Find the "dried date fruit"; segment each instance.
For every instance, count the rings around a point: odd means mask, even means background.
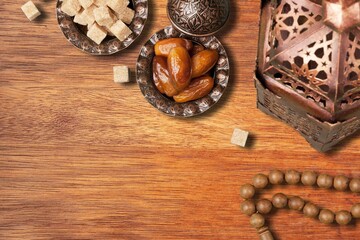
[[[166,39],[158,41],[155,45],[155,55],[159,56],[168,57],[169,54],[171,50],[172,49],[176,47],[183,47],[190,51],[193,47],[192,41],[186,39],[180,38],[168,38],[170,39]]]
[[[163,94],[163,93],[168,94],[169,92],[174,95],[178,92],[174,89],[173,89],[172,85],[168,86],[169,82],[169,73],[167,67],[167,62],[166,58],[158,56],[153,57],[153,78],[155,85],[159,91]]]
[[[218,51],[214,50],[207,49],[200,52],[195,55],[191,58],[192,64],[192,78],[196,78],[203,75],[212,69],[218,60],[219,56]]]
[[[175,89],[177,89],[179,92],[186,88],[189,84],[191,79],[192,72],[191,65],[191,59],[187,50],[183,47],[174,47],[170,52],[167,61],[167,63],[170,79]]]
[[[208,76],[202,76],[200,77],[192,80],[192,81],[188,87],[186,88],[181,92],[173,97],[176,102],[181,103],[196,100],[205,96],[210,93],[214,85],[214,80],[212,77]]]
[[[193,56],[200,52],[205,50],[204,46],[203,46],[199,44],[194,44],[192,50],[190,51],[190,55]]]

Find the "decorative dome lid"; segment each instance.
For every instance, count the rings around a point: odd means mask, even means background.
[[[180,31],[188,35],[195,36],[206,36],[213,35],[223,27],[227,21],[230,12],[228,0],[169,0],[167,7],[168,16],[173,25]]]

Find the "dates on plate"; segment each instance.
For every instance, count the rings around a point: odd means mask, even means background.
[[[183,47],[187,49],[189,52],[193,47],[193,43],[189,40],[181,38],[168,38],[170,39],[166,39],[158,41],[155,45],[155,55],[159,56],[168,57],[169,54],[171,50],[172,49],[176,47]]]
[[[159,56],[155,56],[153,59],[153,78],[155,85],[159,91],[163,94],[165,93],[168,96],[173,96],[177,94],[178,92],[174,87],[169,76],[169,74],[167,66],[167,59],[163,57]]]
[[[208,76],[202,76],[200,77],[192,80],[189,86],[183,90],[183,91],[173,97],[176,102],[181,103],[182,103],[198,99],[203,97],[210,93],[214,85],[214,80],[212,77]]]
[[[191,51],[190,50],[190,55],[193,56],[202,51],[205,50],[204,46],[203,46],[199,44],[193,44],[193,47]]]
[[[154,83],[159,92],[173,98],[176,102],[181,103],[196,100],[205,96],[210,93],[214,85],[214,81],[211,70],[218,61],[219,55],[216,50],[205,49],[205,47],[199,44],[183,38],[172,38],[161,40],[155,44],[155,56],[153,59],[153,77]]]
[[[171,50],[168,56],[167,63],[170,79],[172,80],[173,84],[173,85],[179,92],[186,88],[189,84],[191,79],[192,74],[191,63],[191,59],[189,54],[186,48],[182,47],[176,47],[172,49]]]
[[[200,52],[193,56],[191,60],[192,62],[192,78],[196,78],[201,76],[210,71],[214,66],[218,60],[219,56],[218,51],[214,50],[207,49]]]

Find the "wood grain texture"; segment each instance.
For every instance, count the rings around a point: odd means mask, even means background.
[[[55,1],[34,1],[44,14],[36,22],[29,22],[19,8],[25,1],[2,0],[0,11],[0,239],[209,239],[257,239],[257,233],[250,227],[249,218],[239,212],[240,198],[238,194],[240,185],[249,182],[254,174],[260,172],[266,173],[272,168],[305,170],[309,169],[334,175],[342,173],[352,177],[360,177],[360,139],[358,135],[342,144],[334,151],[325,155],[315,151],[292,129],[256,109],[256,93],[252,78],[256,53],[260,0],[232,1],[231,19],[226,29],[217,34],[226,48],[231,60],[231,80],[226,94],[211,112],[191,119],[176,119],[164,116],[146,102],[136,84],[117,85],[113,83],[112,66],[123,63],[134,68],[140,47],[153,33],[169,24],[165,11],[166,1],[150,1],[150,17],[143,34],[130,48],[114,56],[94,57],[82,53],[67,42],[57,26],[55,15]],[[346,227],[326,226],[314,220],[304,218],[301,214],[283,210],[269,218],[270,226],[279,239],[360,239],[360,223]],[[279,191],[301,196],[331,210],[349,209],[352,204],[360,201],[359,195],[300,187],[270,188],[263,197]],[[235,126],[251,132],[251,147],[243,149],[230,144],[230,139]]]

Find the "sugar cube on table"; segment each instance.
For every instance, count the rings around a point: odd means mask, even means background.
[[[120,13],[115,12],[116,17],[124,22],[124,23],[129,24],[131,23],[134,17],[135,13],[136,12],[132,9],[128,7],[127,6],[123,12],[119,14]]]
[[[78,0],[81,6],[85,9],[86,9],[91,6],[94,2],[94,0]]]
[[[107,0],[107,6],[108,6],[113,10],[119,14],[123,14],[122,13],[126,8],[129,4],[129,1],[127,0]]]
[[[110,27],[115,21],[116,20],[116,16],[112,13],[108,7],[102,6],[101,7],[95,8],[93,11],[95,19],[95,20],[99,25],[104,26]]]
[[[96,43],[99,44],[104,40],[107,35],[107,31],[102,28],[97,24],[95,22],[89,29],[87,33],[87,36]]]
[[[62,3],[61,10],[65,13],[70,16],[74,16],[81,10],[81,6],[78,0],[64,0]]]
[[[249,134],[249,132],[236,128],[235,128],[231,139],[231,143],[235,145],[238,145],[245,148],[246,144]]]
[[[133,33],[132,32],[121,20],[117,20],[110,28],[110,31],[121,41],[123,41],[129,36]]]
[[[29,20],[31,21],[35,19],[36,18],[41,15],[41,12],[40,12],[32,1],[28,1],[28,2],[24,4],[21,8],[24,13]]]
[[[115,66],[113,67],[114,75],[114,82],[117,83],[125,83],[130,82],[130,72],[128,67],[126,66]]]

